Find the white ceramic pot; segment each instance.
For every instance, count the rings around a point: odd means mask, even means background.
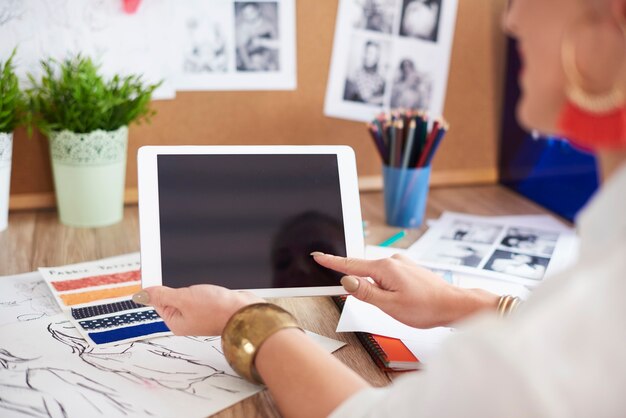
[[[12,155],[13,133],[0,133],[0,231],[5,230],[8,226],[9,193],[10,189],[11,165]]]
[[[113,131],[99,130],[82,134],[66,131],[51,133],[49,139],[57,206],[61,222],[66,225],[80,227],[100,227],[114,224],[122,220],[123,214],[128,130],[126,126]]]

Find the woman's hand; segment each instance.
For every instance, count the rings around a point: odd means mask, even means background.
[[[177,289],[161,286],[150,287],[144,289],[133,296],[133,301],[146,305],[152,305],[173,333],[177,335],[188,335],[207,336],[220,335],[227,322],[236,311],[249,304],[264,302],[264,300],[248,292],[232,291],[221,286],[208,285],[198,285]]]
[[[346,291],[361,300],[373,304],[394,318],[410,326],[421,328],[428,328],[448,325],[481,310],[496,308],[499,297],[483,290],[475,289],[464,289],[451,285],[436,274],[415,264],[407,256],[395,255],[390,258],[378,260],[366,260],[334,256],[315,252],[311,254],[317,263],[325,267],[347,274],[341,281]],[[373,278],[374,284],[365,278]]]

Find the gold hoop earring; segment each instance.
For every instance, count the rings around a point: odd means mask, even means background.
[[[579,21],[574,27],[565,32],[561,45],[561,54],[562,64],[567,84],[565,93],[568,100],[581,109],[594,114],[603,114],[624,106],[624,93],[617,84],[613,86],[609,92],[602,94],[596,94],[587,92],[583,87],[584,78],[580,72],[576,63],[576,52],[574,42],[570,35],[578,26],[585,22]],[[616,23],[623,36],[625,50],[626,48],[626,29],[624,24]],[[624,64],[622,64],[622,75],[624,68]]]

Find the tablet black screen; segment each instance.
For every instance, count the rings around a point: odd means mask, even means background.
[[[318,286],[339,286],[339,274],[322,268],[314,262],[309,254],[314,250],[339,255],[346,255],[343,219],[337,158],[335,154],[291,155],[257,155],[161,155],[157,156],[162,274],[163,284],[172,287],[180,287],[203,283],[211,283],[234,289]]]

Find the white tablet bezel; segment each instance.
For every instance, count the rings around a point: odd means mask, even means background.
[[[158,182],[157,155],[167,155],[196,154],[200,155],[267,154],[332,154],[337,156],[345,238],[347,256],[360,258],[364,257],[364,240],[355,156],[354,151],[349,146],[145,146],[138,149],[138,175],[139,213],[142,287],[162,285]],[[345,290],[339,286],[285,288],[243,289],[233,289],[250,291],[262,297],[323,296],[345,294]]]

